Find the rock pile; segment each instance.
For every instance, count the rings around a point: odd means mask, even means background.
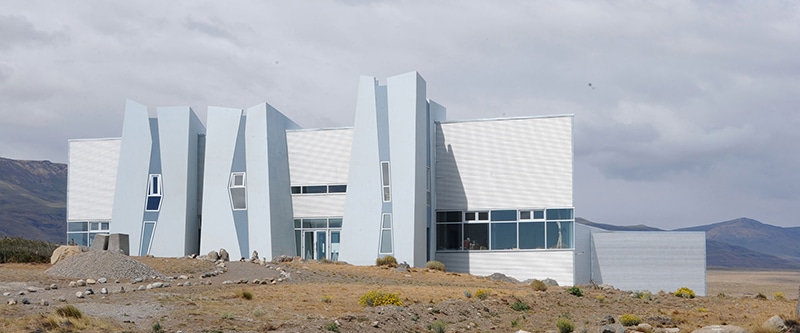
[[[164,275],[154,270],[148,266],[125,255],[117,252],[107,251],[91,251],[74,254],[60,261],[45,272],[52,275],[67,277],[102,277],[116,279],[134,279],[138,277],[150,277],[155,276],[160,277]]]

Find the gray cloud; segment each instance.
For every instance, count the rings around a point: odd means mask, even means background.
[[[316,3],[311,11],[306,3],[125,2],[113,3],[98,1],[65,5],[11,2],[0,20],[0,155],[16,158],[66,161],[66,139],[118,136],[126,97],[151,106],[190,105],[204,118],[207,105],[247,107],[266,101],[306,127],[351,126],[359,75],[388,76],[417,69],[428,82],[428,96],[446,106],[451,119],[558,114],[575,114],[575,198],[578,215],[603,222],[623,224],[643,223],[668,228],[747,216],[782,225],[797,225],[800,157],[798,153],[800,89],[800,6],[790,2],[705,2],[675,1],[666,3],[506,2],[370,2],[348,1]]]

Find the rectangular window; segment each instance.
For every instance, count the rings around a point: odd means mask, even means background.
[[[382,191],[383,195],[383,202],[390,202],[391,200],[390,174],[390,166],[388,161],[382,161],[381,164]]]
[[[104,230],[109,230],[109,223],[107,222],[103,222],[102,224],[101,222],[101,228],[99,229]]]
[[[517,219],[517,211],[515,210],[494,210],[492,211],[491,212],[491,221],[516,221]]]
[[[519,225],[519,249],[545,249],[545,222],[521,222]]]
[[[327,228],[327,221],[329,221],[325,218],[315,218],[311,219],[304,219],[302,220],[302,224],[303,228],[312,228],[316,229],[323,228]]]
[[[552,222],[548,221],[546,226],[547,242],[547,249],[555,249],[572,248],[572,234],[573,222]]]
[[[436,212],[437,222],[462,222],[463,220],[462,214],[463,215],[462,211],[445,211],[441,212]]]
[[[149,174],[148,188],[146,200],[146,204],[145,211],[159,211],[162,198],[163,194],[162,187],[162,183],[160,180],[161,174]]]
[[[294,194],[300,194],[301,192],[301,187],[299,186],[292,186],[291,189],[291,193]]]
[[[380,243],[380,254],[389,254],[393,253],[392,230],[392,218],[390,213],[386,213],[382,215],[382,225]]]
[[[457,250],[461,249],[463,245],[462,241],[464,240],[463,236],[462,227],[463,224],[441,224],[437,225],[437,229],[436,233],[437,239],[437,250]]]
[[[329,228],[341,228],[343,219],[341,218],[329,218]]]
[[[235,210],[247,210],[246,180],[246,176],[244,172],[232,172],[229,187],[232,209]]]
[[[100,223],[98,222],[91,222],[90,225],[90,230],[92,231],[96,231],[100,230]]]
[[[476,212],[466,212],[465,215],[465,220],[468,221],[475,221],[477,216],[476,217]]]
[[[432,186],[431,185],[431,169],[429,165],[427,168],[426,166],[426,178],[427,176],[426,183],[426,202],[427,206],[431,206],[432,199],[431,190]]]
[[[530,220],[531,218],[531,211],[529,210],[520,210],[519,213],[519,220]]]
[[[513,249],[517,248],[517,223],[492,223],[491,226],[491,248],[494,250],[500,250]]]
[[[87,231],[88,229],[88,223],[86,222],[69,222],[68,225],[68,231],[70,232],[83,231]]]
[[[489,250],[489,223],[472,223],[470,224],[464,224],[464,237],[462,247],[465,250]]]
[[[68,238],[68,244],[75,245],[86,246],[90,245],[88,243],[88,234],[86,233],[81,232],[79,233],[69,233],[67,234]]]
[[[305,194],[322,194],[327,193],[328,190],[326,185],[318,185],[316,186],[303,186],[302,189],[302,193]]]
[[[331,193],[346,193],[346,190],[347,186],[345,185],[329,185],[328,188],[328,192]]]
[[[569,220],[573,219],[573,210],[571,209],[547,209],[546,212],[547,220]]]
[[[151,221],[143,222],[141,242],[140,245],[140,256],[145,256],[149,254],[155,227],[157,222]]]
[[[481,221],[488,221],[489,219],[489,212],[478,212],[478,220]]]
[[[534,210],[533,213],[533,219],[536,220],[540,220],[544,219],[544,210]]]

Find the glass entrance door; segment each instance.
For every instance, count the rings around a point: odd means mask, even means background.
[[[316,246],[315,260],[319,260],[323,258],[327,258],[327,232],[323,230],[319,231],[316,231],[315,236],[315,248]]]
[[[327,230],[306,230],[302,232],[301,249],[302,257],[307,260],[319,260],[323,259],[338,260],[340,236],[340,230],[331,230],[330,232]]]

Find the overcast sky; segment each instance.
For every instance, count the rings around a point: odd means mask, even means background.
[[[575,114],[575,215],[599,222],[622,225],[645,224],[667,229],[718,222],[743,216],[782,226],[800,226],[800,2],[791,1],[675,1],[643,2],[491,1],[315,2],[87,1],[71,2],[5,1],[0,12],[0,157],[66,162],[68,138],[120,137],[125,100],[129,98],[151,107],[190,104],[203,120],[208,105],[245,108],[266,101],[305,127],[352,126],[359,75],[386,77],[415,70],[427,81],[428,97],[448,107],[448,119],[561,114]]]

